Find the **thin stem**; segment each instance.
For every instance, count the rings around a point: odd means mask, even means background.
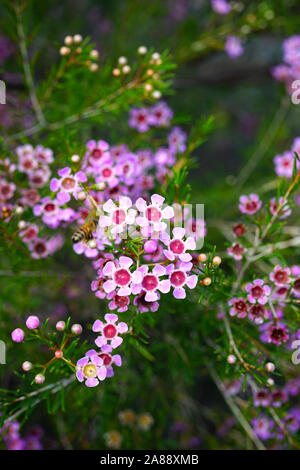
[[[23,26],[22,21],[20,9],[16,5],[15,9],[17,21],[17,32],[19,40],[19,44],[23,65],[25,78],[29,91],[29,93],[33,108],[40,126],[45,126],[46,122],[39,102],[37,98],[35,87],[31,71],[29,58],[28,51],[26,45],[26,40]]]

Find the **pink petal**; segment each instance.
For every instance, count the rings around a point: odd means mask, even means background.
[[[118,347],[122,344],[123,340],[122,338],[117,336],[118,337],[116,337],[111,341],[111,345],[114,349]]]
[[[162,206],[163,202],[164,202],[165,198],[157,194],[155,194],[151,196],[151,202],[153,205]]]
[[[174,297],[178,299],[184,299],[186,297],[186,293],[184,289],[182,288],[175,288],[173,292]]]
[[[118,332],[121,334],[123,334],[127,332],[128,330],[128,325],[124,322],[120,322],[118,325]]]
[[[118,354],[117,354],[113,356],[113,362],[116,366],[120,367],[122,364],[122,360],[120,355]]]
[[[99,320],[96,320],[93,325],[92,327],[92,331],[94,332],[98,332],[102,330],[103,326],[103,322]]]
[[[175,227],[172,232],[175,239],[182,239],[184,237],[185,233],[185,229],[180,227]]]
[[[97,375],[100,381],[102,381],[106,378],[107,372],[107,371],[105,366],[101,366],[98,371],[98,375]]]
[[[106,322],[111,323],[115,323],[118,319],[118,315],[110,313],[107,313],[104,317],[106,321]]]

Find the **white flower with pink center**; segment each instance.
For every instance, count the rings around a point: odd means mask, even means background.
[[[49,164],[53,162],[54,160],[53,156],[53,152],[52,150],[48,148],[44,148],[42,145],[39,145],[35,148],[34,153],[34,154],[38,161],[43,164]]]
[[[109,144],[106,141],[102,140],[97,141],[93,140],[91,140],[87,142],[86,146],[88,150],[87,154],[86,152],[86,157],[91,165],[96,166],[100,165],[101,164],[106,160],[110,158],[109,148]]]
[[[19,158],[18,168],[20,172],[29,173],[38,167],[38,163],[33,154],[28,154],[20,157]]]
[[[116,205],[111,198],[102,206],[103,211],[109,215],[100,216],[99,221],[99,226],[104,227],[109,227],[112,234],[115,234],[123,232],[126,226],[129,225],[134,224],[136,215],[136,211],[132,207],[132,200],[128,197],[124,196],[119,198],[119,203],[120,204]]]
[[[85,385],[88,387],[94,387],[98,385],[99,381],[103,381],[107,375],[107,368],[105,367],[103,359],[101,358],[95,350],[89,350],[84,357],[78,360],[76,366],[76,376],[80,383],[81,382],[85,381]]]
[[[153,268],[152,272],[149,272],[149,268],[146,264],[137,269],[142,274],[142,278],[141,282],[132,285],[132,294],[140,294],[143,290],[145,293],[145,302],[154,302],[158,300],[159,296],[158,291],[164,293],[168,293],[170,290],[170,281],[166,279],[167,280],[160,280],[160,277],[166,275],[167,271],[165,267],[158,264]]]
[[[162,234],[161,238],[164,244],[167,245],[168,249],[163,251],[164,255],[171,261],[173,261],[178,258],[183,262],[189,262],[193,257],[188,253],[186,253],[186,250],[195,250],[196,246],[195,240],[193,237],[189,237],[184,241],[183,239],[185,235],[185,228],[175,227],[172,232],[173,236],[171,240],[168,234],[164,233]]]
[[[260,279],[256,279],[251,283],[247,284],[246,288],[245,288],[247,293],[248,291],[248,297],[247,295],[248,300],[250,303],[254,303],[258,302],[259,304],[264,305],[268,302],[268,298],[271,292],[271,288],[268,285],[264,284],[264,281]]]
[[[173,294],[176,299],[184,299],[186,296],[185,287],[188,287],[193,290],[196,286],[198,279],[197,275],[190,275],[189,273],[192,268],[192,263],[180,263],[178,268],[173,265],[175,264],[170,264],[167,268],[167,274],[169,275],[169,279],[170,283],[173,288]]]
[[[142,273],[138,270],[131,273],[129,269],[133,263],[133,260],[130,258],[125,256],[121,256],[118,261],[118,265],[111,261],[108,262],[103,269],[103,275],[111,278],[104,283],[103,287],[106,293],[109,293],[118,289],[116,293],[120,296],[126,296],[130,295],[132,291],[131,284],[139,284],[142,280]]]
[[[23,231],[20,232],[20,235],[25,243],[29,243],[36,239],[39,230],[37,225],[33,224],[35,225],[30,225],[26,227]]]
[[[244,253],[246,252],[246,248],[242,245],[239,243],[234,243],[232,246],[227,249],[228,254],[234,258],[235,260],[240,261],[243,257]]]
[[[261,200],[257,194],[252,193],[249,196],[243,195],[240,197],[240,201],[239,208],[241,212],[247,214],[252,215],[254,214],[261,208],[262,204]]]
[[[284,286],[290,283],[291,281],[290,275],[291,273],[290,269],[287,267],[284,268],[278,265],[277,265],[271,273],[270,276],[270,280],[276,284],[278,286]]]
[[[13,183],[10,183],[5,180],[6,179],[1,179],[0,182],[0,201],[5,201],[12,198],[14,194],[16,187],[17,186]]]
[[[119,181],[116,175],[116,171],[114,167],[111,163],[107,162],[102,165],[101,166],[98,171],[98,175],[96,179],[96,183],[104,182],[105,183],[110,187],[115,187],[119,182]]]
[[[109,343],[112,348],[114,349],[120,346],[123,340],[118,334],[123,334],[128,331],[128,327],[125,322],[121,322],[117,323],[118,319],[118,315],[109,313],[105,315],[105,323],[100,320],[96,320],[93,325],[92,330],[96,332],[101,334],[96,338],[95,343],[99,348],[101,348]]]
[[[79,184],[88,181],[86,176],[81,170],[73,175],[71,174],[71,170],[68,166],[58,171],[58,175],[62,178],[59,179],[53,178],[50,183],[50,187],[51,191],[55,192],[59,191],[57,195],[57,199],[62,203],[67,203],[71,200],[70,194],[76,198],[78,192],[82,189]]]
[[[151,204],[148,205],[146,201],[142,198],[138,198],[136,202],[136,208],[141,212],[141,216],[136,217],[136,223],[143,228],[146,228],[150,226],[154,228],[155,231],[162,231],[167,228],[167,224],[161,220],[166,219],[171,219],[174,215],[174,209],[170,206],[162,207],[165,200],[165,198],[157,194],[151,195]]]
[[[48,166],[43,165],[45,166],[39,167],[41,168],[36,169],[29,173],[29,183],[31,187],[35,187],[40,188],[44,186],[49,180],[51,173],[48,167]]]

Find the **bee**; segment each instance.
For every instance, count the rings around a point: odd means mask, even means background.
[[[95,232],[97,227],[98,222],[98,218],[94,217],[91,217],[88,221],[81,226],[72,236],[72,240],[73,244],[81,242],[87,242],[93,239],[93,232]]]

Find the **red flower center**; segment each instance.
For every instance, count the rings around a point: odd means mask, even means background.
[[[131,279],[131,275],[129,271],[123,268],[121,268],[116,271],[114,275],[114,279],[117,285],[121,286],[125,286],[129,283]]]
[[[124,210],[122,209],[119,209],[115,210],[112,217],[112,221],[116,224],[118,225],[124,223],[124,222],[126,218],[126,214]]]
[[[105,168],[104,170],[103,168],[102,174],[104,178],[109,178],[112,174],[112,170],[109,168]]]
[[[255,287],[251,289],[251,293],[254,298],[259,298],[263,295],[263,291],[262,287],[258,286],[255,286]]]
[[[102,158],[103,154],[102,150],[98,148],[96,148],[91,152],[91,156],[95,159],[97,160],[101,158]]]
[[[55,204],[51,203],[47,203],[46,205],[45,203],[44,210],[47,212],[52,212],[54,211],[56,207]]]
[[[158,281],[155,275],[150,274],[146,274],[148,275],[145,275],[142,282],[142,286],[144,289],[149,291],[154,290],[158,287]]]
[[[182,254],[184,251],[185,247],[184,243],[180,240],[179,239],[175,239],[170,242],[169,248],[173,253],[178,254]]]
[[[117,328],[112,324],[107,324],[103,329],[103,333],[106,338],[111,339],[115,337],[117,333]]]
[[[104,353],[100,353],[102,354],[99,354],[99,357],[103,360],[103,364],[106,366],[110,365],[112,361],[112,357],[109,355]]]
[[[287,283],[288,281],[288,276],[286,272],[284,271],[278,270],[275,274],[274,276],[276,281],[280,283]]]
[[[148,207],[146,211],[146,216],[149,221],[156,222],[160,221],[162,215],[160,211],[157,208],[153,207]]]
[[[62,183],[61,183],[63,188],[67,190],[70,190],[74,188],[76,184],[74,179],[69,177],[67,177],[63,179]]]
[[[186,277],[185,273],[182,271],[179,270],[175,271],[171,274],[170,279],[171,284],[175,286],[176,287],[183,285],[185,283]]]
[[[129,300],[127,296],[121,296],[115,295],[114,300],[114,301],[117,306],[122,308],[123,307],[127,306],[129,302]]]

